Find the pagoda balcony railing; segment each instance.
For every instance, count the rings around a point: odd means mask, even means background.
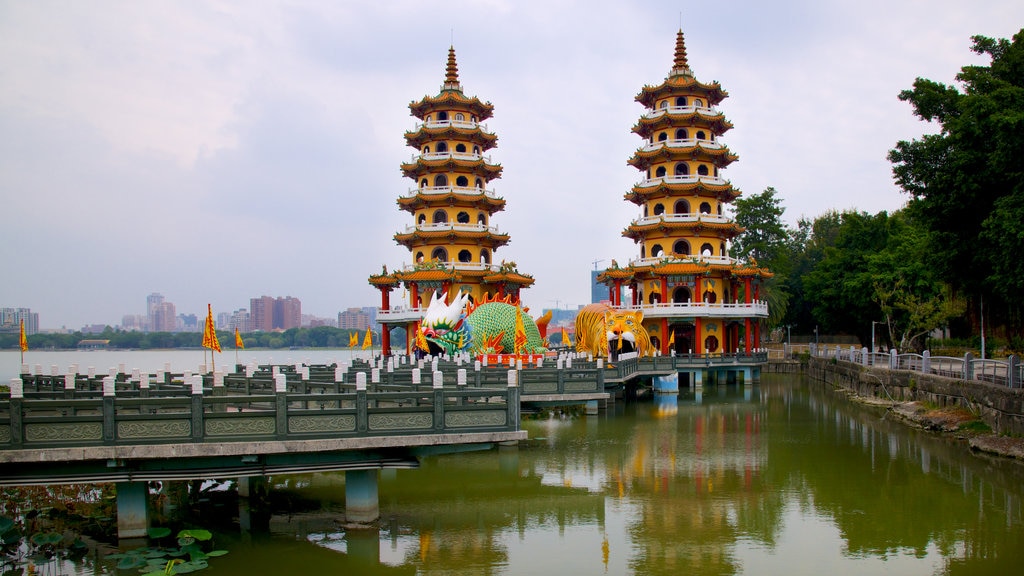
[[[482,224],[462,223],[443,222],[439,223],[426,223],[415,225],[407,225],[405,229],[405,233],[411,233],[417,231],[427,232],[450,231],[475,232],[488,232],[494,234],[501,234],[497,226],[490,226]]]
[[[442,265],[447,269],[453,269],[463,271],[483,271],[500,272],[500,265],[487,262],[472,262],[448,261],[446,262],[432,262],[433,264]],[[417,270],[418,264],[406,264],[402,267],[404,272],[412,272]]]
[[[421,307],[413,308],[398,306],[387,310],[378,308],[376,317],[378,322],[383,323],[395,323],[419,321],[425,316],[426,308]]]
[[[719,111],[711,107],[692,106],[676,106],[660,108],[655,110],[651,110],[643,114],[643,118],[654,119],[666,114],[674,115],[698,113],[705,115],[719,115]]]
[[[708,317],[723,318],[743,318],[747,317],[768,318],[768,304],[765,300],[749,303],[718,303],[690,302],[679,302],[633,305],[623,305],[620,309],[642,311],[645,319],[650,318]]]
[[[746,260],[726,256],[702,255],[669,257],[663,256],[631,259],[628,264],[639,267],[655,266],[667,263],[680,263],[695,262],[725,266],[740,266],[749,264]]]
[[[438,186],[436,187],[428,187],[410,188],[407,193],[402,196],[406,198],[412,198],[418,195],[431,196],[435,195],[440,196],[447,195],[452,193],[470,196],[483,196],[494,199],[499,199],[494,191],[480,188],[459,187],[449,186]]]
[[[704,222],[722,224],[727,224],[731,222],[730,217],[723,215],[716,215],[704,213],[697,213],[675,214],[664,213],[659,215],[643,217],[637,219],[632,222],[632,225],[641,226],[655,224],[662,222],[671,223],[685,223]]]
[[[494,134],[488,128],[486,124],[470,121],[449,120],[441,121],[435,120],[423,123],[416,123],[415,130],[425,127],[431,129],[452,127],[466,129],[475,129],[479,128],[482,133]]]
[[[425,161],[445,160],[450,159],[472,161],[482,160],[489,165],[492,162],[490,156],[484,156],[478,153],[456,152],[447,151],[449,152],[434,152],[421,154],[412,156],[412,162],[416,162],[418,158]]]
[[[672,148],[690,148],[699,145],[704,148],[709,149],[720,149],[725,147],[719,142],[712,140],[691,138],[689,139],[673,139],[654,142],[649,142],[639,150],[646,152],[653,152],[665,147]]]
[[[669,184],[691,184],[699,181],[707,184],[720,185],[725,185],[729,182],[721,177],[706,175],[678,175],[672,176],[657,177],[646,179],[634,185],[639,188],[656,187],[662,183]]]

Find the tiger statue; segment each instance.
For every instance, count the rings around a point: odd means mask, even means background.
[[[651,356],[654,350],[646,330],[642,325],[643,315],[642,311],[627,311],[615,309],[605,304],[598,303],[585,306],[578,313],[575,321],[576,351],[591,354],[596,357],[616,359],[620,353],[637,352],[639,356]]]

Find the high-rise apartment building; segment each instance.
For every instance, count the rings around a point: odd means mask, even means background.
[[[364,330],[370,326],[370,319],[369,315],[365,313],[363,309],[357,308],[350,308],[338,314],[338,327],[341,329]]]
[[[30,335],[38,333],[39,329],[39,322],[38,313],[34,313],[28,308],[0,308],[0,332],[9,333],[19,333],[22,320],[24,323],[26,335]]]
[[[284,330],[301,327],[301,300],[290,296],[274,298],[269,296],[262,296],[258,298],[250,298],[250,309],[249,324],[250,330],[271,331],[278,329]]]

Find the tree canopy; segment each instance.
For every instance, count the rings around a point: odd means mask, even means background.
[[[926,261],[954,288],[974,297],[992,298],[991,310],[1002,310],[1006,316],[997,320],[1016,324],[1012,328],[1020,330],[1018,298],[1024,286],[1024,221],[1024,29],[1010,40],[973,36],[972,52],[991,57],[989,66],[964,66],[956,77],[959,88],[918,77],[911,90],[902,91],[898,98],[911,104],[917,117],[938,124],[940,131],[915,140],[899,142],[889,155],[896,181],[911,198],[907,210],[928,229]]]

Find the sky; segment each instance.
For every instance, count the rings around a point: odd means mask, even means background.
[[[739,0],[717,3],[647,0],[312,1],[0,1],[0,307],[28,307],[39,314],[41,329],[119,323],[124,314],[144,314],[146,295],[158,291],[182,313],[203,316],[208,302],[216,314],[248,307],[249,299],[263,295],[299,297],[304,314],[332,318],[347,308],[380,305],[380,294],[366,282],[369,275],[411,263],[410,253],[392,240],[413,218],[397,208],[396,198],[414,185],[398,167],[413,156],[402,135],[416,126],[407,104],[440,91],[449,46],[454,44],[463,91],[496,107],[486,126],[500,137],[490,159],[503,166],[503,176],[489,186],[508,203],[490,222],[512,238],[493,258],[514,262],[537,282],[522,297],[533,310],[589,303],[590,270],[639,257],[639,248],[620,234],[640,212],[622,197],[641,176],[625,162],[642,143],[630,130],[645,109],[633,100],[643,86],[661,84],[672,65],[677,30],[684,31],[689,64],[700,82],[719,81],[730,96],[717,107],[735,126],[720,138],[740,159],[721,174],[747,196],[775,187],[790,225],[835,210],[894,211],[909,199],[894,185],[887,153],[896,143],[938,130],[919,120],[897,95],[920,77],[951,84],[962,66],[989,62],[969,51],[973,34],[1007,39],[1024,27],[1024,1],[864,0]]]

